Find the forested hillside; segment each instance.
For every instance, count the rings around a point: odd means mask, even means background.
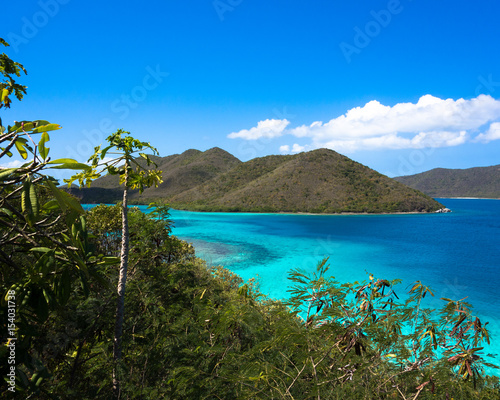
[[[224,150],[214,148],[202,153],[196,150],[189,150],[181,154],[155,160],[163,173],[163,183],[157,188],[150,188],[141,193],[133,193],[130,198],[137,204],[145,204],[157,200],[169,202],[174,208],[203,211],[291,212],[336,213],[348,212],[359,213],[415,212],[432,212],[444,207],[431,198],[331,150],[321,149],[295,155],[267,156],[242,163]],[[86,203],[110,203],[119,201],[118,180],[114,175],[97,179],[93,188],[81,190],[72,189],[72,193]]]
[[[271,300],[260,294],[257,281],[243,282],[239,277],[222,267],[210,268],[195,256],[193,247],[169,234],[170,219],[153,219],[137,210],[130,210],[130,264],[124,324],[121,399],[201,399],[205,398],[244,399],[292,398],[297,399],[401,399],[416,398],[491,399],[500,394],[495,378],[486,378],[481,371],[482,360],[477,353],[487,331],[464,301],[443,301],[442,315],[427,309],[424,298],[431,290],[417,282],[406,292],[398,283],[371,276],[359,283],[338,283],[329,273],[327,260],[320,263],[314,273],[290,270],[290,299],[286,301]],[[48,301],[45,312],[40,309],[40,296],[58,294],[56,287],[29,279],[28,271],[3,277],[2,291],[15,290],[17,299],[24,304],[17,311],[28,319],[20,326],[21,344],[17,348],[18,368],[22,373],[17,391],[41,399],[108,399],[112,397],[112,356],[115,303],[113,284],[118,278],[118,269],[112,265],[89,263],[92,272],[83,287],[77,278],[70,284],[65,303]],[[89,238],[88,251],[114,257],[120,253],[121,208],[117,206],[96,206],[85,214]],[[412,325],[412,329],[403,333],[404,325]]]
[[[450,169],[438,168],[415,175],[403,176],[395,178],[398,181],[423,192],[432,197],[467,197],[490,198],[500,198],[500,165],[486,167],[478,167],[466,169]]]

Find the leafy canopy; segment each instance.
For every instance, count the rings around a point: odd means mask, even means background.
[[[26,86],[16,83],[15,77],[20,77],[22,72],[27,73],[23,65],[10,59],[4,52],[0,56],[0,73],[2,77],[2,81],[0,83],[0,109],[3,107],[10,108],[11,101],[10,97],[13,93],[20,101],[26,93]],[[4,39],[0,38],[0,44],[7,47],[10,46]],[[0,124],[1,126],[1,119]]]
[[[94,256],[88,238],[83,208],[77,200],[57,187],[58,182],[47,174],[47,170],[54,169],[91,170],[89,166],[67,158],[52,160],[49,155],[50,149],[47,145],[50,139],[48,132],[61,129],[60,125],[41,120],[15,122],[11,125],[4,126],[0,118],[0,163],[17,154],[24,162],[19,167],[7,168],[0,167],[0,291],[1,295],[0,324],[2,335],[2,345],[0,349],[0,373],[5,377],[9,367],[7,345],[16,343],[16,390],[38,393],[41,384],[49,379],[50,375],[47,359],[37,346],[43,335],[43,326],[77,296],[88,297],[90,290],[89,280],[107,286],[99,271],[105,264],[117,262],[115,258],[99,258]],[[0,54],[0,108],[10,108],[12,94],[20,101],[26,92],[26,86],[16,83],[15,78],[26,72],[22,65],[13,61],[5,54]],[[16,319],[7,314],[7,303],[15,299]],[[7,327],[13,331],[15,326],[15,343],[6,337]],[[7,42],[0,38],[0,44],[8,46]]]
[[[149,155],[142,151],[150,149],[155,156],[159,153],[149,142],[143,142],[130,136],[130,132],[119,129],[107,138],[109,145],[103,149],[99,146],[95,148],[94,154],[89,158],[88,162],[91,163],[92,169],[77,174],[65,181],[70,185],[74,180],[78,180],[81,186],[86,185],[90,187],[92,180],[100,177],[103,173],[107,173],[111,175],[120,175],[120,184],[126,184],[128,188],[137,189],[142,192],[145,187],[153,186],[157,187],[162,182],[161,175],[161,171],[154,169],[148,169],[144,168],[152,165],[157,166],[151,159]]]

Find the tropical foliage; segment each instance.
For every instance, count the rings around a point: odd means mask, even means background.
[[[58,188],[55,180],[44,172],[51,169],[89,170],[88,166],[71,159],[59,159],[53,160],[49,157],[50,149],[47,145],[50,139],[48,132],[60,129],[59,125],[42,120],[16,122],[12,125],[3,126],[0,119],[0,158],[3,162],[17,154],[23,161],[20,166],[0,169],[0,288],[2,295],[0,316],[2,341],[0,356],[3,360],[0,367],[3,377],[15,361],[16,383],[20,389],[30,391],[39,386],[49,376],[48,367],[41,352],[34,349],[42,336],[42,327],[53,313],[65,307],[71,300],[75,290],[83,296],[88,296],[90,278],[95,284],[106,282],[99,271],[101,267],[114,259],[96,257],[90,250],[83,209],[77,200]],[[22,65],[13,61],[4,52],[0,57],[0,71],[2,75],[0,107],[10,108],[13,94],[20,101],[26,92],[26,87],[15,82],[15,78],[27,72]],[[8,46],[6,42],[0,39],[1,44]],[[8,357],[15,353],[15,359]]]
[[[146,161],[146,167],[152,164],[156,166],[144,150],[150,150],[157,155],[157,150],[148,143],[140,141],[130,136],[130,133],[120,129],[107,138],[109,145],[101,150],[100,146],[96,147],[95,152],[88,160],[93,167],[75,175],[67,181],[69,185],[77,178],[82,186],[85,182],[89,187],[91,182],[105,172],[109,175],[120,175],[119,183],[124,185],[121,211],[122,227],[121,238],[120,265],[117,292],[118,297],[117,303],[113,355],[114,364],[113,369],[113,398],[120,399],[120,379],[118,371],[122,353],[122,338],[125,301],[125,293],[128,267],[129,249],[128,190],[137,188],[141,194],[146,186],[158,186],[162,181],[160,176],[161,172],[154,168],[147,168],[138,163],[134,156],[138,153],[141,158]],[[105,161],[106,156],[116,156],[109,161]]]

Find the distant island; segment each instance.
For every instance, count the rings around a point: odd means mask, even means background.
[[[391,213],[434,212],[445,207],[427,195],[379,173],[332,150],[320,149],[293,155],[272,155],[243,162],[224,150],[216,147],[204,152],[191,149],[180,154],[153,158],[162,172],[163,182],[158,188],[148,188],[142,194],[133,191],[130,196],[131,203],[146,204],[158,200],[168,202],[173,208],[197,211],[248,212],[325,213]],[[105,176],[94,181],[91,188],[79,189],[67,189],[84,203],[112,203],[122,200],[117,176]]]
[[[485,167],[478,167],[466,169],[450,169],[438,168],[425,172],[413,175],[404,176],[393,178],[398,181],[413,188],[421,191],[432,197],[464,197],[491,198],[500,199],[500,165]]]

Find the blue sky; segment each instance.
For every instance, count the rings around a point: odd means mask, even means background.
[[[28,86],[28,94],[22,102],[15,102],[10,110],[0,110],[3,121],[46,119],[64,127],[51,135],[52,156],[87,160],[94,146],[101,144],[110,132],[120,127],[157,147],[162,157],[194,148],[205,150],[218,145],[242,160],[272,154],[287,154],[326,146],[390,176],[418,173],[435,167],[462,168],[500,164],[500,23],[500,4],[496,1],[400,0],[378,1],[316,0],[210,0],[114,1],[43,0],[10,2],[3,5],[0,35],[12,45],[4,51],[13,59],[24,64],[29,74],[18,81]]]

